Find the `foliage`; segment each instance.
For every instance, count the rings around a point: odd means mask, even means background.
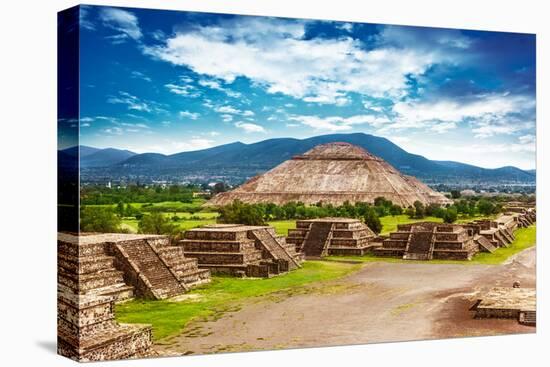
[[[139,233],[152,234],[161,234],[174,235],[178,232],[178,228],[175,224],[170,221],[170,219],[160,213],[154,213],[148,214],[143,216],[138,225],[138,229]]]
[[[115,214],[115,210],[113,208],[103,207],[94,207],[82,206],[80,213],[80,227],[83,232],[97,232],[108,233],[119,232],[121,231],[120,227],[121,221],[120,217]]]
[[[377,234],[379,234],[382,230],[382,225],[379,217],[377,213],[373,208],[369,208],[364,218],[365,223],[371,230]]]
[[[128,187],[112,188],[101,186],[85,186],[81,188],[81,203],[85,205],[100,205],[126,203],[155,203],[167,201],[177,201],[187,203],[193,202],[193,193],[200,189],[194,186],[185,186],[175,185],[167,187],[155,186],[129,185]]]
[[[258,205],[245,204],[237,200],[231,204],[220,208],[220,214],[217,220],[221,223],[236,223],[250,225],[265,225],[264,217],[266,215],[262,212],[261,207],[257,206]]]
[[[442,218],[445,223],[452,223],[456,221],[458,217],[458,214],[456,209],[454,208],[449,208],[444,211],[443,216]]]
[[[425,208],[423,203],[417,200],[413,204],[415,212],[415,213],[414,217],[418,219],[424,218],[426,214],[425,212]]]

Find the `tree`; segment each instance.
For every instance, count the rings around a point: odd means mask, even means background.
[[[116,208],[116,212],[120,218],[124,216],[124,208],[125,210],[124,203],[121,201],[120,200],[117,204]]]
[[[482,199],[478,201],[477,207],[480,213],[484,215],[489,215],[494,213],[495,207],[493,203],[486,199]]]
[[[259,205],[245,204],[236,199],[233,203],[222,207],[219,210],[218,222],[223,223],[230,223],[252,225],[265,225],[264,213]]]
[[[219,182],[215,184],[212,189],[213,193],[218,193],[227,191],[228,189],[227,185],[223,182]]]
[[[446,209],[443,215],[443,221],[446,223],[452,223],[456,221],[458,217],[458,214],[456,209],[451,207],[451,208]]]
[[[413,218],[415,215],[415,209],[413,207],[409,206],[405,211],[405,213],[409,218]]]
[[[80,227],[82,232],[95,232],[108,233],[119,232],[121,231],[120,227],[121,221],[120,217],[116,215],[114,209],[109,207],[94,207],[84,206],[81,208],[80,219]]]
[[[392,205],[390,209],[390,213],[392,216],[401,215],[403,211],[401,206],[400,206],[396,204]]]
[[[374,208],[370,207],[367,211],[367,212],[364,218],[365,223],[371,230],[377,234],[378,234],[382,231],[382,227],[383,227],[379,218]]]
[[[417,200],[413,204],[415,208],[415,218],[424,218],[425,216],[425,208],[423,203]]]
[[[153,212],[153,213],[143,216],[139,222],[138,229],[140,233],[151,234],[163,234],[174,235],[178,232],[177,226],[170,222],[170,220],[162,214],[157,212]]]
[[[456,199],[460,198],[461,194],[459,190],[451,190],[450,193],[451,194],[451,198]]]

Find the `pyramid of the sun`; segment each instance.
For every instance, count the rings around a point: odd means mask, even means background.
[[[282,204],[293,201],[308,204],[322,203],[340,205],[347,201],[351,203],[362,202],[372,203],[376,197],[383,197],[405,207],[412,205],[417,200],[425,204],[435,203],[444,204],[451,202],[445,196],[433,190],[414,177],[403,175],[392,166],[380,158],[373,155],[361,148],[348,143],[330,143],[317,146],[303,154],[286,161],[269,171],[250,180],[234,190],[216,195],[208,204],[215,206],[227,205],[237,200],[247,203],[269,203]]]

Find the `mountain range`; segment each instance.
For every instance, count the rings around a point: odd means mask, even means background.
[[[248,178],[264,172],[287,160],[308,150],[319,144],[334,142],[347,142],[361,147],[385,160],[403,173],[417,177],[428,183],[534,183],[536,179],[535,170],[527,171],[511,166],[489,169],[452,161],[442,161],[430,160],[420,155],[410,153],[385,138],[362,133],[353,134],[334,134],[318,136],[305,139],[285,138],[270,139],[250,144],[236,142],[202,150],[166,155],[155,153],[136,154],[130,151],[111,148],[101,149],[80,145],[80,165],[85,177],[92,178],[96,175],[113,179],[125,177],[139,177],[143,179],[186,179],[195,178],[212,179],[219,178],[237,184]],[[76,154],[77,146],[62,151],[67,154]]]

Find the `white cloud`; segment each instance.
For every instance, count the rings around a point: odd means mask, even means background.
[[[432,131],[441,134],[454,129],[458,126],[455,122],[440,122],[431,126],[430,129]]]
[[[392,111],[395,116],[393,123],[384,126],[380,132],[384,133],[390,130],[411,129],[427,129],[439,133],[443,133],[458,127],[460,123],[467,122],[472,126],[472,132],[476,138],[484,138],[499,134],[511,134],[532,127],[533,123],[518,121],[514,114],[529,112],[535,105],[535,101],[528,96],[505,94],[474,95],[466,99],[444,99],[424,101],[405,101],[396,103],[393,107]]]
[[[89,10],[88,6],[82,5],[80,5],[79,14],[79,23],[81,28],[92,31],[96,30],[95,24],[91,21],[90,21],[88,16],[89,14]]]
[[[234,91],[228,88],[222,87],[221,83],[219,81],[210,79],[200,79],[198,82],[201,86],[220,91],[231,97],[236,98],[242,98],[242,94],[239,92]]]
[[[187,84],[181,84],[167,83],[169,84],[165,84],[165,87],[172,93],[182,96],[194,98],[200,96],[200,92],[195,89],[196,88],[191,85]]]
[[[534,144],[536,143],[536,139],[535,135],[529,134],[528,135],[524,135],[519,137],[518,139],[521,144]]]
[[[233,120],[233,116],[228,114],[222,114],[221,116],[223,121],[226,122],[231,122]]]
[[[350,23],[346,22],[338,25],[337,28],[348,32],[352,32],[353,28],[353,23]]]
[[[216,143],[212,140],[199,137],[192,137],[191,139],[187,139],[182,142],[168,139],[161,140],[158,145],[150,145],[128,146],[124,148],[139,153],[147,153],[154,152],[164,154],[173,154],[185,151],[192,151],[210,148]]]
[[[119,40],[126,38],[130,38],[134,40],[138,40],[142,37],[142,33],[138,23],[137,17],[132,13],[125,10],[114,8],[102,8],[99,13],[99,17],[103,24],[103,25],[120,33],[113,36]]]
[[[195,113],[188,111],[180,111],[179,113],[180,117],[185,118],[187,118],[193,120],[197,120],[200,116],[200,114],[199,113]]]
[[[216,112],[224,114],[241,114],[241,111],[231,106],[219,106],[221,107],[216,107],[215,110]]]
[[[503,134],[506,135],[510,135],[518,131],[520,127],[513,125],[485,125],[472,129],[473,134],[474,132],[474,137],[479,138],[484,138],[491,137],[495,135]]]
[[[255,115],[254,111],[248,110],[241,110],[228,105],[224,105],[224,106],[213,107],[214,111],[218,112],[218,113],[222,114],[222,119],[223,117],[225,122],[227,120],[231,121],[228,116],[233,115],[240,115],[246,117],[251,117]]]
[[[122,135],[123,133],[123,129],[119,127],[115,126],[116,127],[113,127],[102,129],[102,133],[103,132],[109,135]]]
[[[386,117],[379,117],[371,115],[356,115],[345,118],[339,116],[321,117],[313,115],[293,115],[288,117],[290,120],[299,122],[304,125],[314,128],[315,130],[336,131],[347,131],[353,129],[353,125],[368,124],[375,127],[381,126],[390,122]]]
[[[107,99],[107,102],[113,104],[126,104],[130,110],[142,111],[151,113],[152,109],[147,102],[141,100],[137,97],[123,91],[119,91],[119,96],[112,96]]]
[[[266,133],[266,131],[262,126],[255,124],[247,122],[245,122],[239,121],[241,122],[236,122],[234,125],[238,128],[242,129],[247,133]]]
[[[303,22],[268,19],[242,18],[217,25],[201,26],[176,33],[162,45],[145,47],[144,52],[154,57],[174,64],[188,67],[197,73],[219,79],[231,84],[239,76],[248,78],[271,93],[281,93],[310,102],[338,104],[342,105],[348,102],[347,93],[352,92],[382,97],[402,97],[407,89],[408,77],[424,73],[431,65],[438,61],[436,53],[391,47],[366,50],[358,40],[347,37],[336,39],[304,39],[305,26]]]
[[[132,71],[131,73],[131,77],[135,79],[141,79],[145,81],[150,82],[152,81],[152,79],[143,73],[138,71]]]
[[[515,96],[508,94],[494,94],[492,95],[480,95],[470,100],[463,101],[447,99],[423,102],[399,102],[394,105],[393,110],[398,114],[410,120],[421,121],[431,121],[436,120],[452,122],[459,122],[466,118],[477,118],[489,115],[500,116],[533,106],[535,102],[524,96]]]

